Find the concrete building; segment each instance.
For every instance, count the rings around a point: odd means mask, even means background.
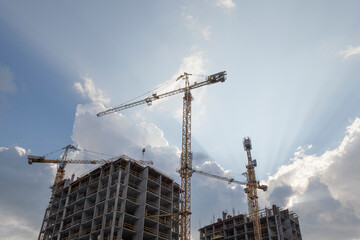
[[[282,209],[273,204],[272,209],[265,209],[260,211],[261,220],[260,221],[262,228],[262,240],[302,240],[298,216],[293,212],[291,212],[287,209]],[[217,239],[240,240],[254,240],[253,224],[248,215],[241,214],[236,216],[231,216],[224,212],[223,213],[223,218],[217,220],[217,222],[199,229],[200,233],[200,240],[213,240]]]
[[[46,211],[38,239],[66,240],[70,239],[89,240],[118,240],[143,239],[154,240],[179,238],[179,224],[173,225],[162,217],[148,217],[154,215],[179,213],[180,187],[174,180],[152,167],[144,167],[136,163],[122,159],[108,163],[75,180],[66,179],[56,187],[53,199]]]

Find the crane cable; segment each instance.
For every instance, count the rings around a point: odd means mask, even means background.
[[[124,105],[130,102],[134,101],[139,98],[149,94],[155,93],[160,91],[172,84],[176,83],[177,82],[172,80],[174,79],[167,81],[155,88],[142,94],[127,101],[122,103],[122,104],[118,105],[120,106]]]
[[[110,160],[115,158],[118,156],[108,154],[102,153],[97,152],[84,149],[82,149],[85,153],[85,154],[94,158],[96,158],[100,160],[104,160],[103,158],[95,156],[95,155],[89,153],[92,153],[108,157],[110,157],[109,161]]]
[[[145,118],[143,132],[144,132],[143,135],[143,143],[142,154],[142,158],[140,159],[145,160],[144,153],[145,155],[146,147],[146,143],[147,145],[146,141],[148,133],[147,131],[148,129],[148,125],[150,124],[148,124],[149,108],[146,108]]]
[[[89,153],[92,153],[104,156],[110,157],[113,158],[117,156],[113,155],[102,153],[97,152],[88,150],[83,148],[78,148],[81,149],[77,151],[81,151],[85,152],[85,154],[94,158],[101,160],[103,160],[103,159],[92,154]],[[56,150],[48,153],[44,155],[46,157],[50,155],[52,155],[63,150],[63,148]]]
[[[164,89],[177,82],[172,79],[168,81],[167,81],[155,88],[147,92],[129,100],[119,105],[120,106],[124,105],[146,95],[158,92],[163,90]],[[148,117],[149,113],[149,109],[148,108],[146,109],[145,122],[144,128],[143,141],[144,145],[142,149],[142,160],[144,160],[144,156],[146,149],[146,145],[145,141],[147,132],[146,133],[147,127]]]
[[[140,95],[140,96],[126,102],[122,104],[122,105],[134,100],[138,98],[147,94],[149,94],[159,92],[173,84],[177,82],[176,79],[174,82],[173,79],[166,82],[158,87],[153,89],[153,90],[147,92],[147,93]],[[148,120],[149,116],[149,108],[146,108],[145,118],[145,122],[143,138],[144,147],[142,149],[142,160],[145,160],[145,156],[144,156],[146,149],[146,142],[145,142],[147,134]]]
[[[113,157],[117,157],[114,155],[113,155],[102,153],[97,152],[88,150],[83,148],[82,149],[83,151],[97,154],[105,156]]]
[[[48,153],[43,156],[48,156],[61,151],[64,149],[62,148],[57,150],[56,150]]]

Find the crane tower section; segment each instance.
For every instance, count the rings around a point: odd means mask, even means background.
[[[254,228],[254,234],[255,240],[261,240],[262,238],[260,220],[258,202],[257,190],[258,188],[266,191],[267,187],[259,184],[256,180],[255,169],[254,169],[257,165],[256,160],[252,160],[251,152],[252,146],[250,137],[243,138],[243,143],[244,149],[247,153],[248,163],[246,167],[248,171],[245,174],[247,178],[247,182],[246,187],[244,190],[247,195],[248,205],[249,214],[252,220]]]
[[[182,142],[181,167],[180,173],[181,179],[181,198],[182,202],[181,207],[182,219],[180,220],[181,236],[182,239],[190,239],[191,229],[191,187],[192,165],[191,140],[191,106],[192,96],[190,91],[189,84],[188,75],[190,74],[184,73],[185,82],[185,86],[186,90],[183,99],[183,114],[182,137]]]

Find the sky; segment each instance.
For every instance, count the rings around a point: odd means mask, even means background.
[[[360,235],[359,179],[360,161],[360,67],[360,2],[355,0],[335,1],[242,1],[238,0],[126,1],[50,1],[0,0],[0,191],[0,239],[37,239],[44,213],[50,197],[49,186],[53,183],[56,167],[44,164],[27,165],[26,154],[44,155],[72,143],[81,149],[114,155],[126,154],[135,159],[154,160],[154,166],[179,181],[176,171],[180,164],[182,113],[182,94],[156,101],[149,107],[145,105],[102,117],[96,117],[97,112],[155,93],[159,94],[184,86],[184,81],[175,81],[177,77],[185,72],[192,73],[191,83],[205,80],[206,76],[226,70],[228,80],[194,90],[192,106],[192,147],[194,168],[244,181],[246,157],[242,144],[243,137],[251,137],[253,146],[252,155],[257,159],[256,178],[269,187],[267,192],[258,194],[260,208],[269,207],[273,204],[292,210],[299,216],[303,239],[356,240]],[[193,174],[192,183],[192,239],[199,239],[198,227],[208,225],[225,210],[231,213],[247,213],[247,206],[244,188]],[[89,171],[89,166],[68,166],[67,177]],[[89,158],[81,152],[71,152],[71,158]],[[143,157],[141,151],[144,146],[146,151]],[[59,152],[51,157],[60,158]]]

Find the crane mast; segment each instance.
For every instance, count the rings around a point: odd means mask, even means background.
[[[76,152],[77,148],[71,145],[67,145],[69,146],[64,147],[65,151],[59,164],[58,167],[55,179],[54,186],[52,188],[52,195],[53,195],[55,190],[55,186],[63,180],[65,176],[65,169],[66,163],[65,161],[67,157],[68,151],[70,149],[75,150]]]
[[[185,91],[183,99],[183,112],[182,135],[182,143],[181,164],[180,168],[181,186],[181,209],[182,217],[180,221],[180,226],[182,235],[182,239],[190,239],[191,235],[191,187],[192,165],[191,140],[191,105],[192,97],[189,86],[189,82],[188,78],[189,74],[185,73],[184,75],[185,81]]]
[[[67,162],[66,160],[69,149],[76,150],[77,150],[77,148],[71,145],[68,145],[65,147],[61,149],[65,149],[65,150],[62,156],[61,160],[51,160],[45,159],[45,156],[40,156],[28,155],[28,163],[31,164],[34,162],[41,163],[58,163],[57,171],[56,174],[54,182],[54,185],[50,188],[52,189],[52,193],[50,202],[52,202],[55,190],[55,186],[64,180],[65,174],[65,167]]]
[[[247,168],[247,172],[243,174],[245,174],[247,178],[247,186],[244,190],[247,195],[248,207],[250,217],[253,223],[255,240],[262,240],[261,226],[260,221],[258,202],[257,190],[258,188],[263,189],[265,192],[268,187],[259,185],[259,184],[256,180],[255,171],[254,167],[256,167],[256,160],[252,160],[251,153],[252,146],[251,141],[249,137],[243,139],[244,150],[246,151],[248,160]]]
[[[98,117],[120,111],[143,104],[151,105],[153,101],[184,92],[183,103],[182,141],[182,150],[180,162],[180,169],[179,171],[181,179],[181,195],[180,193],[181,210],[179,214],[180,218],[180,240],[191,240],[191,187],[192,165],[191,140],[191,102],[193,99],[191,94],[191,90],[212,84],[225,81],[227,73],[224,71],[208,76],[205,80],[198,83],[189,84],[189,76],[193,74],[185,73],[178,77],[177,80],[181,79],[185,79],[185,87],[158,95],[155,93],[151,96],[145,99],[126,104],[120,105],[119,107],[111,108],[97,114]]]

